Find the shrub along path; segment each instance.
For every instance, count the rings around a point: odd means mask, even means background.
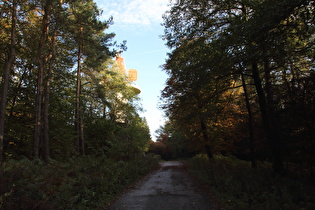
[[[188,210],[210,210],[219,209],[211,200],[209,194],[197,184],[187,172],[183,163],[178,161],[169,161],[167,162],[160,163],[160,168],[156,171],[152,173],[139,183],[132,189],[117,200],[109,207],[109,210],[171,210],[175,209]]]

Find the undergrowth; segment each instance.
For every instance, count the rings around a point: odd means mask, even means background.
[[[18,161],[13,160],[3,163],[0,169],[0,209],[43,209],[47,210],[58,209],[104,209],[108,203],[112,201],[116,196],[133,183],[158,165],[158,159],[150,156],[144,157],[137,157],[127,161],[117,161],[103,157],[97,157],[91,156],[71,159],[66,162],[52,162],[45,164],[40,161],[34,161],[27,159],[23,159]]]
[[[196,175],[211,188],[223,205],[228,209],[253,209],[257,210],[290,209],[315,209],[315,190],[314,183],[306,179],[300,179],[289,177],[282,177],[272,176],[270,165],[260,163],[258,169],[252,169],[249,162],[239,160],[235,158],[219,156],[215,156],[215,161],[209,160],[206,155],[196,155],[191,161],[191,168]]]

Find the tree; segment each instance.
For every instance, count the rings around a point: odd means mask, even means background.
[[[179,123],[194,122],[194,127],[198,130],[182,129],[188,131],[190,130],[199,137],[195,136],[194,139],[202,137],[204,144],[208,145],[206,148],[210,157],[212,156],[210,148],[209,150],[210,145],[214,146],[213,137],[210,133],[215,129],[213,125],[217,122],[223,109],[222,102],[229,98],[222,97],[224,92],[231,88],[233,79],[230,72],[233,72],[233,66],[229,59],[229,53],[219,50],[222,46],[217,42],[209,43],[205,37],[196,37],[191,40],[182,39],[175,50],[170,54],[166,64],[165,69],[170,76],[167,85],[161,96],[165,99],[167,105],[163,108],[169,109],[171,119],[176,116],[183,119],[175,120]],[[181,108],[184,112],[180,112]]]
[[[313,51],[313,16],[309,11],[314,7],[313,2],[305,0],[297,1],[274,2],[269,0],[261,1],[201,1],[185,0],[178,4],[174,5],[168,13],[164,16],[165,38],[169,47],[174,49],[167,62],[176,64],[182,67],[166,65],[167,71],[171,73],[168,85],[175,87],[180,85],[169,82],[175,81],[181,85],[187,81],[182,79],[191,73],[184,71],[177,71],[184,68],[194,70],[200,77],[196,81],[205,87],[204,80],[211,84],[211,79],[226,81],[238,81],[243,75],[244,69],[249,70],[254,82],[258,99],[261,116],[266,136],[268,140],[266,144],[270,149],[272,156],[274,173],[284,173],[283,157],[285,145],[283,141],[284,137],[277,116],[283,108],[281,102],[274,99],[281,96],[275,87],[282,82],[278,79],[282,72],[281,68],[288,69],[286,59],[295,57],[294,63],[305,62],[307,71],[310,72],[312,63],[309,53]],[[168,98],[177,103],[175,99],[187,94],[186,89],[178,89],[178,92],[172,91],[176,95]],[[184,56],[190,51],[196,50],[198,46],[190,43],[198,43],[201,48],[208,49],[196,51],[188,57]],[[200,89],[192,88],[191,95],[197,94]],[[217,93],[220,95],[228,93],[223,89]],[[169,109],[173,116],[179,110]],[[179,50],[187,44],[191,46],[185,50]],[[167,87],[163,93],[170,92],[171,88]],[[210,95],[213,88],[206,89]],[[207,122],[207,126],[211,126],[211,122]],[[210,59],[213,55],[217,59]],[[252,112],[248,110],[248,116]],[[208,73],[209,77],[203,76]],[[302,43],[296,40],[303,40]],[[187,108],[186,104],[182,105]]]
[[[99,63],[101,59],[107,58],[110,54],[108,48],[108,42],[113,36],[113,34],[108,35],[102,34],[105,29],[111,24],[111,19],[106,22],[102,22],[96,19],[100,13],[93,1],[88,0],[86,1],[76,1],[72,3],[70,7],[72,15],[70,16],[72,20],[71,22],[74,35],[75,41],[77,45],[77,70],[76,89],[75,128],[76,132],[75,149],[78,154],[85,154],[83,123],[83,106],[81,97],[82,91],[81,76],[83,68],[83,64],[82,62],[85,58],[87,67],[90,65],[95,67]]]
[[[111,18],[107,21],[102,21],[98,19],[100,12],[92,1],[19,1],[16,22],[16,35],[18,41],[15,45],[17,62],[12,72],[11,83],[8,88],[8,96],[3,98],[8,100],[9,115],[5,118],[9,127],[5,132],[7,137],[3,145],[6,152],[5,156],[14,156],[19,154],[31,157],[31,151],[30,146],[33,138],[33,157],[48,159],[52,154],[53,158],[57,156],[69,155],[70,151],[68,139],[74,139],[73,131],[68,130],[75,125],[73,118],[75,99],[80,97],[80,108],[82,116],[79,121],[82,126],[87,104],[86,96],[81,86],[81,92],[78,97],[74,96],[76,79],[73,74],[73,70],[79,62],[81,80],[85,80],[88,71],[100,71],[101,62],[114,55],[109,48],[117,46],[112,41],[113,33],[107,34],[103,32],[112,22]],[[1,34],[1,44],[9,46],[11,13],[9,1],[1,3],[1,14],[7,19],[1,19]],[[4,68],[3,58],[8,56],[2,50],[0,64]],[[84,153],[84,138],[80,139],[82,147],[81,152]],[[81,56],[77,57],[80,50]],[[82,134],[83,125],[80,129]]]
[[[156,142],[152,142],[150,146],[150,152],[161,155],[162,159],[174,159],[179,158],[190,157],[195,152],[193,147],[191,143],[180,130],[181,129],[176,128],[176,123],[173,123],[169,121],[167,121],[164,125],[159,128],[156,132],[157,141]]]
[[[39,39],[37,55],[38,68],[37,79],[37,91],[36,96],[35,115],[35,119],[34,152],[34,158],[39,159],[39,152],[40,144],[42,140],[42,136],[43,115],[42,105],[43,101],[44,82],[44,77],[47,61],[49,55],[43,50],[47,48],[45,45],[47,42],[49,34],[50,18],[51,13],[52,1],[48,0],[43,2],[43,16],[41,22],[40,38]],[[49,152],[45,150],[46,158],[49,158]],[[47,145],[44,149],[48,149]]]
[[[86,97],[84,98],[86,106],[85,111],[86,136],[88,140],[87,147],[89,153],[102,154],[106,154],[117,159],[129,159],[141,152],[147,151],[147,145],[150,139],[149,129],[146,120],[139,117],[137,112],[142,110],[138,104],[138,97],[136,96],[125,75],[121,75],[117,62],[112,59],[108,59],[99,67],[99,71],[92,69],[85,68],[84,74],[85,76],[82,81],[85,85],[83,87],[82,92]]]
[[[17,8],[17,4],[16,0],[13,0],[11,3],[10,8],[11,6],[11,31],[10,44],[8,45],[7,52],[8,52],[6,60],[3,69],[3,75],[2,79],[3,81],[1,98],[0,105],[0,163],[2,162],[3,158],[4,131],[5,121],[6,111],[7,99],[8,95],[9,81],[10,74],[14,64],[16,56],[15,47],[16,49],[16,28]],[[6,2],[8,3],[10,4],[10,2]]]

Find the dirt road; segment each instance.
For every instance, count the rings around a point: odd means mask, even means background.
[[[208,195],[204,191],[199,189],[195,183],[183,168],[183,163],[176,161],[171,161],[167,162],[161,163],[161,167],[136,185],[134,189],[131,190],[121,197],[109,207],[109,210],[178,210],[213,210],[215,209],[212,204]]]

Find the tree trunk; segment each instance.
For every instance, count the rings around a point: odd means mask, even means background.
[[[43,131],[44,137],[44,159],[46,162],[49,161],[50,157],[49,135],[50,132],[49,127],[49,117],[50,97],[50,84],[52,75],[54,59],[55,59],[55,55],[56,37],[56,29],[54,32],[54,35],[52,36],[51,49],[49,64],[46,78],[45,82],[45,93],[44,108],[43,112],[44,124],[44,133]]]
[[[42,116],[43,94],[44,87],[43,83],[44,71],[45,66],[47,62],[44,51],[46,41],[48,36],[49,26],[50,10],[51,4],[50,0],[47,0],[46,3],[44,10],[44,13],[41,26],[41,33],[38,50],[38,71],[37,86],[37,90],[35,108],[35,125],[34,146],[34,158],[37,159],[39,158],[40,145],[42,137],[42,127],[43,121]]]
[[[84,155],[84,139],[83,134],[84,130],[83,129],[83,119],[81,96],[81,88],[82,90],[81,83],[81,66],[82,48],[82,44],[80,42],[79,44],[77,59],[77,76],[76,95],[76,99],[75,118],[75,133],[76,131],[75,149],[78,155],[79,154]],[[81,26],[79,33],[79,43],[83,29]]]
[[[268,142],[268,145],[270,148],[273,160],[272,159],[273,172],[276,174],[283,174],[285,171],[280,148],[281,147],[280,142],[277,135],[275,135],[276,129],[275,129],[271,119],[269,110],[265,94],[262,87],[261,80],[259,74],[258,65],[256,61],[255,60],[252,64],[253,77],[258,97],[259,104],[262,117],[264,126],[264,128]]]
[[[264,64],[265,82],[266,83],[265,86],[267,103],[268,111],[270,115],[270,120],[273,125],[274,123],[274,102],[273,98],[274,94],[273,94],[271,78],[269,62],[268,59],[266,59],[264,60]]]
[[[9,82],[10,73],[15,61],[15,55],[16,35],[16,31],[17,5],[16,0],[13,0],[12,6],[11,25],[11,41],[9,50],[9,54],[5,63],[3,71],[3,83],[1,99],[2,99],[0,103],[0,164],[3,160],[3,155],[4,135],[4,129],[5,123],[6,109],[8,92]]]
[[[79,46],[78,54],[77,69],[77,79],[76,90],[76,94],[75,113],[75,131],[76,135],[75,140],[75,149],[78,154],[80,153],[80,98],[81,80],[80,76],[81,72],[81,58],[80,60],[81,54],[81,47]]]
[[[254,81],[255,86],[258,98],[260,109],[264,126],[266,127],[264,128],[269,128],[270,126],[270,119],[267,107],[266,99],[261,82],[260,76],[259,75],[259,71],[257,62],[253,62],[252,65],[252,74]]]
[[[200,112],[200,117],[199,115],[200,120],[200,124],[201,132],[206,143],[205,146],[205,150],[207,155],[209,159],[213,159],[214,158],[211,148],[212,147],[208,144],[210,143],[210,139],[208,135],[207,128],[207,126],[204,118]]]
[[[44,121],[43,119],[44,126],[43,137],[44,143],[43,141],[44,145],[43,151],[44,159],[46,162],[49,161],[50,157],[49,137],[49,115],[50,97],[50,71],[45,85],[45,99],[44,104],[43,115]]]
[[[85,155],[85,148],[84,129],[83,115],[82,104],[80,107],[80,151],[81,155]]]
[[[201,131],[204,139],[206,143],[205,148],[205,150],[209,159],[210,159],[214,158],[213,153],[212,153],[210,145],[208,144],[210,141],[207,130],[206,124],[204,119],[201,115],[200,117],[200,121]]]
[[[202,106],[200,96],[196,95],[194,95],[194,97],[196,100],[198,104],[199,120],[201,132],[203,138],[205,142],[205,147],[204,145],[205,152],[206,152],[209,159],[214,159],[213,153],[212,152],[210,144],[209,146],[210,140],[210,139],[208,135],[206,122],[204,117],[202,113]]]
[[[248,122],[249,138],[250,150],[251,164],[252,168],[257,168],[255,154],[255,147],[254,136],[253,121],[253,117],[252,110],[250,104],[247,87],[246,84],[243,72],[241,72],[242,85],[244,92],[245,99],[247,111],[248,113]]]

